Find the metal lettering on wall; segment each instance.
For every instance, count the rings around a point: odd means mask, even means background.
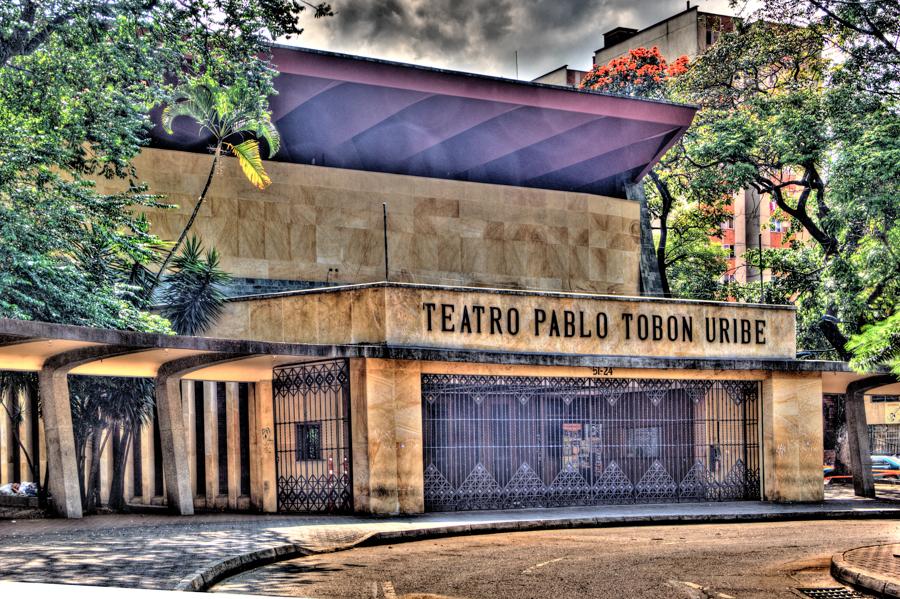
[[[748,345],[766,345],[768,324],[765,319],[709,316],[697,319],[692,315],[667,315],[626,312],[611,315],[604,311],[595,311],[543,308],[524,310],[514,307],[508,307],[428,302],[422,302],[426,331],[467,335],[505,335],[515,337],[521,335],[552,338],[606,339],[612,327],[618,327],[623,340],[689,343],[704,341],[708,343]]]
[[[752,500],[760,497],[758,422],[759,383],[755,381],[715,381],[663,379],[567,378],[427,374],[422,376],[426,509],[436,511],[636,503]]]

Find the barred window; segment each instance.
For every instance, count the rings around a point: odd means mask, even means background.
[[[881,403],[896,402],[900,402],[900,396],[896,395],[872,395],[869,400],[873,403]]]
[[[295,428],[296,434],[296,461],[311,460],[321,460],[321,423],[297,423]]]

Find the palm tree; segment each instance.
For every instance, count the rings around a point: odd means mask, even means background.
[[[202,243],[193,235],[185,244],[181,253],[173,261],[173,272],[165,278],[167,284],[162,300],[162,313],[171,323],[173,329],[180,335],[199,335],[211,326],[221,314],[226,298],[223,287],[230,281],[230,276],[219,268],[219,256],[215,248],[207,251],[204,257]]]
[[[189,232],[212,183],[219,157],[224,153],[230,153],[236,156],[244,174],[251,183],[259,189],[264,189],[272,182],[264,168],[259,147],[259,139],[265,140],[268,146],[270,159],[280,148],[280,137],[271,120],[271,115],[267,108],[267,99],[245,83],[239,82],[229,86],[221,85],[208,77],[184,86],[162,113],[161,123],[167,133],[171,134],[174,120],[179,117],[189,117],[199,125],[201,134],[204,130],[211,134],[215,143],[212,162],[206,182],[189,218],[178,239],[167,255],[154,279],[153,289],[158,284],[166,268]]]
[[[151,419],[154,407],[153,379],[85,376],[73,376],[69,381],[75,447],[83,505],[87,512],[93,512],[99,503],[100,457],[109,445],[112,456],[112,479],[110,485],[109,508],[121,509],[125,506],[124,487],[125,462],[136,432]],[[86,469],[90,456],[90,468]]]

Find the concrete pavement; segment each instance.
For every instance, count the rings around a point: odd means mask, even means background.
[[[856,548],[836,554],[832,557],[831,573],[838,580],[873,593],[878,597],[894,598],[900,598],[900,544],[884,544]]]
[[[0,579],[20,581],[168,589],[199,590],[226,576],[258,565],[294,556],[336,551],[367,543],[380,543],[448,535],[557,528],[609,526],[648,523],[760,521],[841,518],[900,518],[900,503],[857,499],[838,499],[810,505],[780,505],[758,502],[658,505],[637,505],[431,514],[407,517],[381,518],[228,514],[203,514],[191,517],[156,515],[120,515],[88,517],[79,521],[56,520],[0,521]]]

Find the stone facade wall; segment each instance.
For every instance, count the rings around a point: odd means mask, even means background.
[[[386,174],[274,162],[265,163],[273,182],[264,192],[253,188],[244,178],[234,158],[224,158],[193,230],[221,253],[223,268],[236,277],[288,281],[354,283],[384,280],[383,222],[382,203],[387,203],[390,280],[407,282],[638,294],[639,251],[638,205],[631,201],[593,195]],[[204,183],[211,160],[209,155],[147,148],[135,162],[139,180],[146,182],[151,192],[165,194],[176,209],[147,211],[154,232],[166,239],[177,238]]]
[[[442,288],[427,286],[375,285],[291,293],[229,302],[219,324],[207,333],[211,336],[269,341],[324,344],[363,343],[388,343],[403,346],[577,354],[727,358],[795,358],[795,310],[782,307],[757,307],[738,304],[606,297],[572,294],[551,294]],[[509,325],[515,310],[517,327],[514,335]],[[710,320],[714,340],[707,339]],[[497,315],[496,327],[491,323],[492,315]]]

